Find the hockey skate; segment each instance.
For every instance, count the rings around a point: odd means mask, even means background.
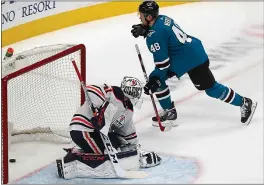
[[[166,127],[167,126],[173,125],[171,126],[174,127],[178,126],[178,124],[176,122],[177,117],[177,113],[176,109],[174,105],[174,102],[172,102],[172,108],[164,111],[160,116],[160,120],[162,125]],[[157,117],[155,116],[153,117],[152,118],[152,122],[153,120],[152,126],[157,127],[159,127],[159,125],[157,121]]]
[[[254,113],[257,106],[257,102],[253,102],[251,99],[247,98],[244,97],[243,99],[243,103],[241,107],[241,122],[246,125],[249,125],[253,116]]]

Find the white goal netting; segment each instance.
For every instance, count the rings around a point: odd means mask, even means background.
[[[73,45],[53,45],[51,46],[44,46],[31,49],[15,55],[2,62],[2,79],[7,77],[7,97],[2,97],[2,107],[7,106],[7,119],[2,117],[2,123],[8,124],[11,143],[23,141],[41,140],[45,140],[62,143],[67,143],[71,141],[69,136],[68,129],[69,124],[74,113],[81,104],[81,90],[78,78],[71,62],[75,60],[77,65],[80,70],[84,62],[82,57],[84,50]],[[6,98],[7,105],[3,105],[3,98]]]

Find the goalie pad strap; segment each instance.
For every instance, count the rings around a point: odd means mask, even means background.
[[[105,155],[97,155],[86,153],[68,153],[64,158],[64,163],[68,163],[73,161],[76,160],[77,160],[93,168],[95,168],[103,163],[108,160],[110,160],[109,156],[107,154]],[[129,157],[134,156],[138,154],[137,150],[133,151],[121,152],[117,153],[117,158],[120,159]]]

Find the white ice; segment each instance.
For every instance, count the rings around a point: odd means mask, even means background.
[[[215,72],[215,76],[218,81],[229,86],[238,93],[258,101],[258,106],[250,126],[243,126],[240,122],[240,111],[238,107],[231,106],[217,100],[207,97],[205,93],[198,93],[191,83],[187,81],[172,93],[172,99],[177,102],[178,120],[179,126],[165,133],[151,126],[151,117],[154,113],[150,99],[144,95],[145,100],[141,110],[135,112],[135,124],[143,149],[170,154],[197,158],[201,167],[201,172],[194,183],[263,183],[263,37],[258,41],[262,45],[260,49],[250,52],[245,56],[236,58],[233,64],[221,70]],[[66,43],[76,44],[85,43],[87,50],[87,83],[108,83],[119,85],[124,75],[134,76],[144,81],[134,46],[135,42],[139,44],[148,73],[152,71],[154,66],[151,55],[146,48],[145,42],[142,38],[136,39],[132,37],[130,33],[131,25],[139,22],[137,15],[135,13],[83,24],[46,34],[11,45],[17,52],[43,45]],[[237,2],[203,2],[163,8],[159,11],[174,18],[184,31],[202,40],[207,51],[214,48],[240,34],[242,28],[247,28],[251,25],[257,24],[263,26],[263,3]],[[11,145],[10,156],[18,161],[10,164],[10,182],[15,180],[53,162],[56,158],[63,155],[62,146],[48,143],[34,142],[30,143],[22,143]],[[8,46],[1,49],[4,53]]]

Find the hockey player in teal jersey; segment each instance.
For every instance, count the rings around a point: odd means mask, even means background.
[[[133,25],[131,32],[135,38],[142,36],[146,38],[146,42],[149,50],[153,55],[155,66],[155,68],[149,76],[149,81],[144,88],[144,93],[148,95],[154,92],[161,106],[165,110],[161,116],[161,121],[169,121],[176,125],[177,114],[175,106],[171,99],[169,87],[166,84],[166,80],[174,76],[179,78],[187,72],[195,87],[199,90],[204,90],[208,96],[221,100],[232,105],[240,107],[241,113],[241,122],[247,125],[249,124],[251,120],[258,102],[254,102],[249,98],[241,96],[232,89],[216,81],[209,67],[209,59],[200,40],[192,36],[186,34],[172,18],[164,15],[159,15],[159,5],[154,1],[143,1],[138,8],[141,24]],[[153,125],[158,127],[156,116],[151,119],[154,121]]]

